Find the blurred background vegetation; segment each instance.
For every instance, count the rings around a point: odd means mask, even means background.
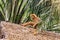
[[[38,28],[41,29],[49,31],[60,32],[60,0],[0,0],[0,20],[3,21],[1,20],[5,21],[9,21],[9,22],[21,24],[27,22],[31,20],[29,15],[32,13],[34,13],[39,17],[41,18],[42,22],[39,26],[38,24]]]

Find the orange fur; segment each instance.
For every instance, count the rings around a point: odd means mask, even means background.
[[[34,27],[34,29],[39,22],[40,22],[40,18],[38,17],[34,14],[30,14],[30,19],[31,17],[32,21],[27,22],[23,24],[22,25],[22,26],[26,26],[30,25]]]
[[[33,34],[36,35],[38,32],[36,28],[36,26],[40,21],[41,23],[41,19],[34,14],[30,14],[30,19],[31,17],[32,21],[27,22],[21,25],[23,26],[24,26],[24,27],[29,25],[34,26],[32,27],[36,29],[33,30]]]

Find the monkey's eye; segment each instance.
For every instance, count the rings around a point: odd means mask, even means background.
[[[33,16],[32,19],[35,19]]]

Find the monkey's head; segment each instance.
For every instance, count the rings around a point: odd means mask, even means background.
[[[31,19],[36,22],[41,21],[41,19],[39,17],[38,18],[36,14],[30,14]]]
[[[33,19],[37,18],[36,17],[36,15],[34,14],[30,14],[30,17]]]

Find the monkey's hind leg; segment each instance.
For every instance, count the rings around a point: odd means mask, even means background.
[[[33,27],[34,23],[34,22],[29,22],[22,24],[22,26],[25,26],[32,25]]]

